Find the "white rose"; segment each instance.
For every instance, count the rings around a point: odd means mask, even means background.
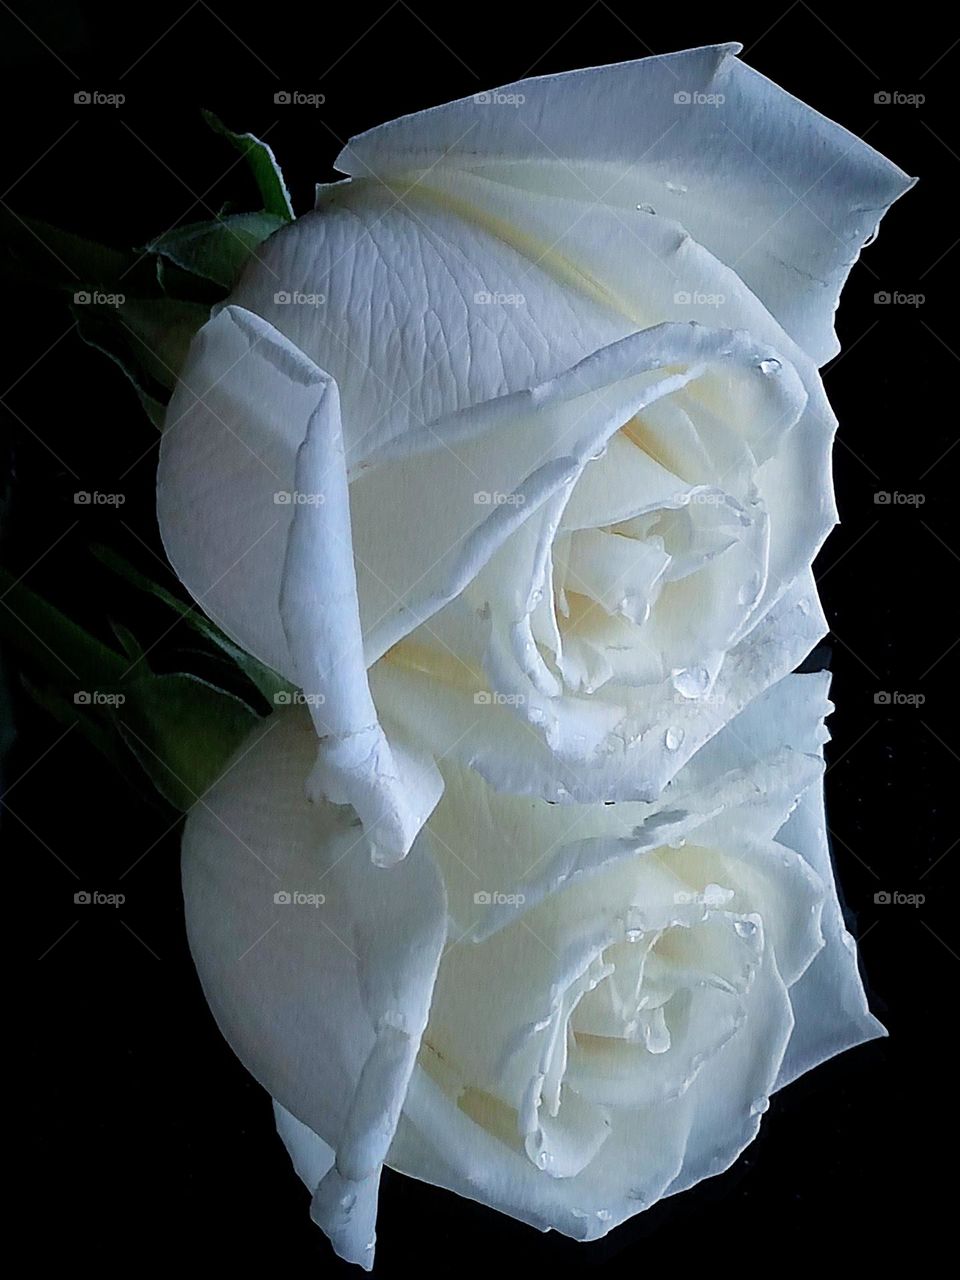
[[[235,292],[198,335],[169,410],[161,455],[158,514],[170,560],[199,603],[238,643],[307,690],[320,743],[309,792],[356,807],[381,863],[403,856],[439,797],[443,781],[434,759],[447,752],[478,769],[493,787],[569,801],[650,799],[737,710],[797,664],[825,630],[809,567],[835,518],[829,462],[834,423],[816,367],[837,351],[831,319],[846,272],[888,205],[910,185],[904,174],[865,144],[770,84],[724,46],[529,81],[387,124],[352,141],[337,162],[350,180],[319,189],[317,208],[263,245]]]
[[[821,782],[827,676],[787,676],[720,732],[675,778],[658,802],[570,807],[492,792],[473,770],[445,761],[446,791],[407,859],[388,869],[371,865],[362,828],[341,809],[308,803],[302,791],[315,746],[309,720],[300,708],[274,714],[186,822],[182,878],[191,946],[211,1009],[240,1059],[274,1097],[280,1133],[313,1197],[312,1214],[343,1257],[371,1266],[381,1164],[481,1201],[542,1229],[591,1240],[655,1202],[728,1167],[755,1135],[772,1092],[833,1054],[884,1032],[867,1010],[853,943],[842,922],[825,834]]]

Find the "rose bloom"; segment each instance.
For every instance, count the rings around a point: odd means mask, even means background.
[[[158,482],[160,526],[172,564],[202,607],[234,640],[306,691],[318,740],[308,793],[357,810],[381,864],[404,856],[445,785],[440,756],[476,770],[491,788],[561,802],[650,801],[737,711],[797,665],[825,630],[810,565],[836,517],[829,468],[834,421],[817,369],[838,350],[831,319],[847,271],[889,204],[911,184],[897,167],[739,62],[729,45],[529,81],[395,121],[352,140],[336,162],[348,180],[319,188],[316,209],[270,238],[194,342],[167,415]]]
[[[475,772],[449,757],[443,763],[444,795],[406,859],[387,869],[371,863],[368,837],[349,810],[307,801],[303,788],[316,751],[312,725],[303,707],[274,712],[188,819],[183,845],[183,881],[190,943],[207,998],[227,1040],[275,1101],[278,1129],[313,1197],[311,1213],[343,1258],[371,1266],[381,1164],[480,1201],[541,1229],[589,1241],[659,1200],[727,1168],[756,1134],[771,1093],[837,1052],[884,1032],[868,1008],[837,899],[825,833],[821,783],[827,676],[788,676],[736,717],[677,774],[657,801],[571,807],[496,792]]]

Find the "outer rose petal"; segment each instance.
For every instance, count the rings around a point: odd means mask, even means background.
[[[828,886],[821,922],[826,944],[790,993],[797,1023],[781,1067],[776,1087],[782,1087],[833,1056],[859,1044],[887,1035],[886,1029],[869,1010],[865,989],[859,972],[856,945],[844,922],[827,837],[822,786],[815,786],[805,794],[783,829],[782,839],[806,858]]]
[[[301,710],[278,712],[258,729],[223,776],[188,817],[183,842],[183,882],[188,936],[205,994],[221,1030],[251,1073],[298,1122],[321,1136],[337,1157],[328,1170],[315,1147],[305,1167],[322,1176],[314,1189],[313,1214],[342,1256],[370,1267],[379,1172],[395,1128],[426,1021],[446,924],[444,890],[428,849],[419,843],[404,862],[386,869],[373,866],[363,852],[364,836],[338,809],[309,803],[303,792],[316,742],[308,720]],[[276,894],[323,894],[322,906],[277,900]]]
[[[798,852],[828,887],[820,924],[826,944],[790,991],[796,1023],[777,1082],[778,1089],[844,1049],[887,1034],[881,1023],[870,1013],[858,968],[856,946],[844,923],[827,835],[822,782],[818,781],[803,792],[795,806],[782,810],[784,820],[777,839]],[[827,697],[830,681],[829,672],[789,676],[753,702],[729,727],[698,754],[681,776],[696,791],[720,768],[743,768],[766,758],[780,742],[809,758],[822,757],[824,744],[830,738],[822,720],[833,710]]]
[[[317,764],[308,785],[311,795],[353,805],[366,826],[374,859],[387,862],[405,855],[439,796],[443,783],[433,763],[388,744],[370,695],[364,664],[338,391],[335,382],[259,317],[230,307],[203,326],[171,409],[161,451],[158,499],[160,526],[171,561],[200,603],[240,643],[283,672],[307,692],[319,741]],[[276,468],[288,479],[295,458],[288,492]],[[222,490],[232,485],[227,502]]]
[[[383,180],[402,193],[417,170],[468,169],[532,189],[561,193],[587,204],[605,203],[627,212],[645,203],[681,224],[716,257],[734,268],[795,339],[821,364],[839,351],[831,320],[849,269],[888,205],[913,184],[904,172],[846,130],[806,106],[736,59],[740,45],[728,44],[516,82],[487,94],[423,111],[377,127],[351,140],[335,162],[340,172]],[[513,95],[509,108],[492,106],[498,95]]]

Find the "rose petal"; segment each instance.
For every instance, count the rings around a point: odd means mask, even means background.
[[[822,364],[839,350],[831,323],[839,293],[853,262],[889,204],[913,184],[899,168],[847,131],[806,106],[736,59],[740,45],[728,44],[512,83],[479,98],[465,99],[384,124],[352,139],[335,162],[341,172],[393,182],[417,170],[469,169],[494,173],[519,185],[560,192],[586,204],[607,203],[629,212],[646,203],[682,223],[694,238],[735,269],[791,334]]]
[[[640,701],[639,692],[630,715],[635,725],[630,734],[612,740],[609,752],[577,760],[559,759],[517,716],[507,693],[496,701],[483,674],[456,660],[434,667],[432,653],[419,662],[414,646],[408,656],[402,647],[369,671],[377,706],[401,727],[405,736],[426,746],[437,756],[448,753],[477,770],[495,790],[531,795],[565,803],[654,799],[692,756],[754,698],[797,666],[827,630],[809,570],[738,645],[725,656],[709,699],[687,699],[670,685],[657,686]],[[614,704],[597,700],[596,712],[616,711]]]
[[[321,1137],[336,1153],[336,1162],[315,1189],[313,1213],[343,1256],[370,1266],[378,1174],[394,1131],[426,1021],[446,924],[444,891],[428,849],[419,843],[404,862],[385,870],[371,865],[361,829],[332,806],[311,804],[303,793],[316,742],[306,715],[300,709],[276,713],[257,730],[230,767],[188,817],[183,840],[183,880],[188,938],[205,993],[222,1032],[253,1075],[295,1119]],[[320,905],[286,900],[282,895],[323,895]],[[319,1155],[312,1153],[310,1169],[319,1169]]]

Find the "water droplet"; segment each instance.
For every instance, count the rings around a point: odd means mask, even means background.
[[[658,1055],[668,1051],[671,1044],[671,1038],[662,1007],[658,1007],[650,1012],[650,1016],[643,1026],[643,1037],[645,1046],[650,1053]]]
[[[685,194],[688,190],[687,186],[667,181],[664,186],[670,191],[677,194]]]
[[[766,358],[761,360],[757,366],[762,373],[766,375],[772,375],[780,372],[782,365],[778,359],[770,358]]]
[[[753,1100],[750,1107],[750,1115],[763,1115],[769,1108],[769,1098],[764,1095]]]
[[[741,938],[748,939],[754,937],[757,932],[758,925],[753,921],[745,919],[740,919],[735,922],[734,927],[736,932]]]
[[[590,460],[596,461],[601,459],[607,454],[607,445],[605,444],[598,449],[598,451],[590,455]]]
[[[669,727],[664,734],[664,745],[667,750],[673,751],[678,749],[684,740],[685,732],[682,728]]]
[[[640,203],[636,205],[637,211],[653,215],[656,215],[656,210],[651,204],[645,203]]]
[[[636,942],[642,939],[644,935],[643,930],[636,928],[628,928],[625,935],[628,942]]]
[[[701,697],[710,689],[710,672],[703,666],[694,666],[694,667],[674,669],[672,673],[672,683],[677,692],[686,698],[695,699]]]

